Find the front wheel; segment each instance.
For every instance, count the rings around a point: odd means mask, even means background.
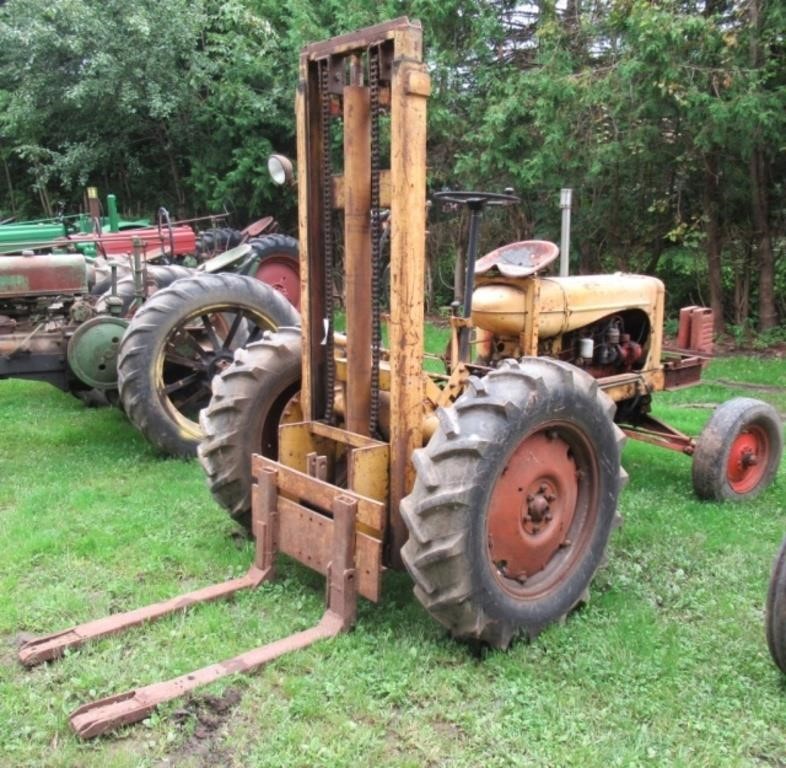
[[[276,333],[265,334],[262,340],[237,351],[232,363],[213,381],[213,395],[208,406],[201,413],[199,421],[205,436],[198,448],[198,455],[214,499],[236,520],[250,529],[251,489],[251,455],[256,452],[273,459],[278,459],[278,425],[283,420],[299,420],[300,409],[292,399],[300,390],[301,372],[301,334],[298,328],[280,328]]]
[[[160,452],[178,456],[194,456],[202,434],[197,420],[199,412],[210,400],[212,378],[230,364],[237,349],[258,340],[266,330],[299,325],[299,315],[281,295],[269,286],[247,277],[224,273],[204,274],[179,280],[152,296],[135,315],[121,343],[118,364],[120,398],[130,420]]]
[[[617,498],[625,476],[619,463],[624,437],[613,421],[615,406],[588,374],[558,361],[527,357],[521,361],[508,360],[482,379],[471,378],[468,388],[452,407],[438,411],[439,427],[425,448],[414,452],[416,480],[412,493],[402,501],[401,514],[411,534],[401,554],[415,582],[415,594],[428,611],[457,638],[482,642],[504,649],[518,632],[532,636],[588,598],[588,585],[603,560],[609,536],[618,521]]]
[[[739,397],[728,401],[718,407],[697,440],[693,456],[692,475],[695,493],[702,499],[721,500],[742,500],[755,497],[769,486],[778,470],[783,449],[783,428],[777,412],[772,406],[759,400]]]

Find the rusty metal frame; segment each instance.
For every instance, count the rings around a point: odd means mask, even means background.
[[[389,381],[390,401],[389,505],[388,548],[390,564],[400,566],[399,550],[408,536],[397,509],[414,482],[413,453],[422,443],[426,383],[422,372],[423,354],[426,186],[426,105],[431,83],[422,58],[422,30],[419,24],[403,18],[307,47],[301,55],[297,102],[299,197],[299,228],[301,248],[301,309],[304,344],[302,401],[304,418],[313,422],[325,414],[328,350],[322,343],[326,301],[319,288],[325,281],[322,249],[326,199],[323,188],[334,190],[334,180],[326,177],[322,143],[324,114],[320,108],[319,64],[326,64],[331,75],[345,62],[364,55],[370,48],[381,47],[386,51],[383,64],[390,62],[390,172],[381,169],[391,208],[390,264],[391,304],[389,328],[389,367],[380,378],[381,389]],[[344,206],[348,298],[347,305],[347,345],[345,367],[347,431],[368,434],[367,390],[369,386],[368,327],[371,315],[368,304],[369,202],[368,180],[369,108],[367,90],[357,78],[341,88],[344,107],[344,176],[329,199],[333,208]],[[330,76],[331,92],[339,90]]]
[[[331,505],[332,529],[331,559],[327,567],[326,610],[318,624],[313,627],[223,661],[166,681],[155,683],[88,703],[74,710],[68,720],[80,738],[91,738],[145,718],[160,704],[176,698],[197,687],[226,676],[255,669],[283,655],[348,630],[353,626],[356,616],[357,590],[355,576],[355,534],[358,499],[349,492],[339,492],[333,497]],[[62,656],[67,649],[78,647],[91,640],[121,632],[131,627],[161,618],[199,603],[226,597],[246,588],[253,588],[272,578],[275,572],[274,558],[278,550],[279,500],[275,469],[264,468],[254,489],[252,510],[256,544],[254,563],[244,577],[209,587],[129,612],[86,623],[58,633],[30,641],[20,649],[19,658],[28,667]]]
[[[655,445],[691,456],[695,449],[695,439],[681,432],[675,428],[647,414],[637,417],[637,424],[619,424],[622,431],[629,437],[638,441]]]
[[[664,384],[663,388],[668,391],[672,391],[694,385],[700,382],[703,369],[710,358],[700,355],[691,356],[682,356],[675,360],[666,360],[663,365]]]

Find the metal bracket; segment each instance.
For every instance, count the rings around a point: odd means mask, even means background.
[[[641,414],[635,424],[620,423],[621,430],[629,437],[636,440],[652,444],[689,455],[693,455],[695,448],[695,440],[682,432],[660,420],[648,414]]]

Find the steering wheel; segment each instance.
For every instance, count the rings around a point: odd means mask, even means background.
[[[520,198],[516,195],[508,192],[502,193],[497,193],[478,191],[443,190],[435,193],[431,196],[436,199],[442,202],[465,205],[473,209],[482,209],[485,205],[498,206],[508,206],[520,202]]]
[[[162,260],[167,264],[173,262],[175,255],[175,249],[173,229],[169,212],[166,208],[162,206],[158,209],[157,216],[157,225],[159,238],[163,246],[163,239],[162,226],[167,227],[168,236],[170,247],[170,257],[167,257],[165,250],[162,247]]]

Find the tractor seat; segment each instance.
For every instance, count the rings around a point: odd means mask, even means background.
[[[556,259],[559,254],[559,249],[557,245],[549,241],[537,240],[529,240],[512,243],[501,247],[486,254],[475,263],[475,274],[485,274],[496,268],[502,276],[515,278],[530,276],[543,269]]]

